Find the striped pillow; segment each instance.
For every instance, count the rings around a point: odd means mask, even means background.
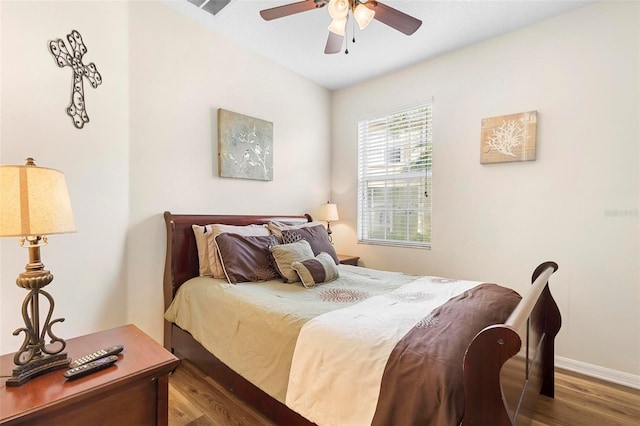
[[[299,262],[293,262],[290,267],[295,270],[303,284],[307,288],[312,288],[321,283],[332,281],[339,277],[338,269],[331,255],[321,251],[316,257]]]

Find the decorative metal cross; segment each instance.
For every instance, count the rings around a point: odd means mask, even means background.
[[[84,124],[89,122],[89,118],[86,112],[84,96],[83,77],[86,77],[94,89],[102,83],[102,78],[94,63],[83,64],[82,59],[87,50],[78,31],[72,30],[71,34],[66,35],[73,52],[73,55],[69,53],[63,40],[59,39],[49,42],[49,49],[55,60],[57,65],[62,68],[69,65],[73,70],[73,74],[71,102],[67,109],[67,113],[72,119],[74,126],[79,129],[83,128]]]

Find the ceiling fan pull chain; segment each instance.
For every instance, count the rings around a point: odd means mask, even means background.
[[[349,54],[348,47],[348,36],[349,35],[345,34],[345,54]],[[353,43],[355,43],[355,27],[354,25],[352,28],[353,36]],[[355,26],[355,24],[355,19],[354,21],[353,20]],[[346,30],[346,28],[344,29]],[[346,31],[344,32],[346,33]]]
[[[345,34],[345,52],[343,53],[348,54],[349,54],[348,45],[348,36],[349,35]],[[346,34],[346,31],[345,32]]]
[[[355,23],[356,23],[355,19],[353,20],[352,21],[352,27],[353,37],[352,41],[355,45],[356,40],[355,35]]]
[[[345,25],[345,32],[344,36],[345,44],[345,54],[349,54],[348,47],[348,15],[347,17],[347,22]]]

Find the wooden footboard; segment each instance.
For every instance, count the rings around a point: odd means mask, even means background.
[[[561,320],[559,310],[548,288],[548,278],[559,268],[554,262],[546,262],[537,267],[532,276],[532,286],[506,323],[490,326],[479,332],[468,346],[463,365],[465,389],[465,412],[462,424],[499,426],[530,423],[535,403],[540,393],[552,397],[554,393],[554,339],[560,328]],[[165,211],[164,216],[167,232],[167,248],[164,279],[165,311],[169,306],[178,288],[187,280],[198,275],[198,258],[194,235],[190,225],[217,223],[243,225],[268,222],[274,220],[289,223],[301,223],[312,220],[310,216],[230,216],[208,215],[174,215]],[[262,391],[234,372],[206,350],[185,331],[171,323],[165,322],[165,347],[181,358],[186,358],[225,387],[235,393],[279,424],[294,425],[310,425],[311,423]]]
[[[532,286],[506,322],[502,324],[490,326],[479,332],[468,347],[464,360],[465,402],[465,413],[462,426],[479,425],[493,425],[498,426],[530,423],[534,413],[537,396],[541,393],[550,397],[554,397],[554,340],[560,328],[561,322],[560,313],[548,287],[548,278],[559,268],[555,262],[545,262],[536,268],[532,277]]]

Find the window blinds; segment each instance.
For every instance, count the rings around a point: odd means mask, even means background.
[[[431,236],[431,213],[432,115],[431,104],[422,106],[358,122],[358,241],[367,243],[417,246],[426,247],[430,246]]]

